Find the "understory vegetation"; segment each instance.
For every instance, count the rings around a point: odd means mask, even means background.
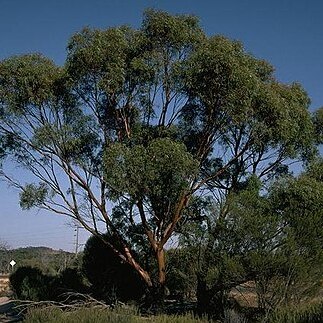
[[[26,322],[144,322],[206,322],[212,320],[215,309],[209,312],[199,313],[196,301],[196,289],[197,285],[196,264],[192,261],[194,250],[177,249],[170,249],[166,254],[171,269],[168,273],[167,287],[167,294],[162,305],[156,306],[146,300],[144,285],[134,272],[129,274],[127,265],[120,263],[105,247],[101,240],[93,236],[88,240],[83,253],[79,255],[78,262],[73,263],[74,267],[68,268],[55,275],[46,274],[36,267],[20,267],[10,277],[11,287],[17,299],[27,303],[21,303],[22,308],[26,308],[24,316]],[[309,322],[322,322],[323,308],[320,300],[323,289],[320,282],[316,287],[317,291],[312,294],[305,293],[306,297],[294,300],[275,307],[269,311],[264,311],[259,305],[259,297],[255,281],[233,289],[226,297],[225,310],[222,317],[221,322],[264,322],[268,323]],[[271,299],[272,294],[269,290],[267,295],[262,295]]]

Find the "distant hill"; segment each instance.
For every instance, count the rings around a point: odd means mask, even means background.
[[[75,254],[61,250],[56,250],[46,247],[24,247],[26,248],[21,248],[6,250],[0,250],[0,272],[8,272],[10,266],[9,263],[13,259],[16,263],[15,268],[22,266],[30,266],[39,268],[46,273],[51,274],[55,274],[59,272],[65,268],[72,263],[75,259]]]

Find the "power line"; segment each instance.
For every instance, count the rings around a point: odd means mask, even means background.
[[[19,236],[24,235],[34,235],[45,234],[62,233],[71,233],[71,230],[69,229],[65,230],[62,228],[63,229],[49,230],[51,229],[45,230],[35,230],[34,232],[30,230],[26,231],[18,231],[10,233],[1,233],[0,231],[0,236],[2,237],[6,237],[10,238],[10,237],[18,235]]]

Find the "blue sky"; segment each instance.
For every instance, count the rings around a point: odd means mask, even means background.
[[[68,39],[75,32],[86,26],[101,28],[123,24],[128,24],[134,27],[140,27],[143,9],[151,7],[161,9],[174,13],[188,13],[198,16],[205,31],[209,34],[221,34],[242,41],[247,51],[260,58],[266,59],[275,67],[277,78],[284,82],[298,81],[305,87],[312,101],[311,109],[316,109],[323,104],[323,1],[319,0],[306,1],[302,0],[228,0],[224,1],[208,0],[158,0],[87,0],[0,0],[0,59],[13,55],[34,52],[39,52],[54,60],[58,64],[63,64],[65,57],[65,50]],[[31,245],[42,245],[69,250],[73,250],[74,229],[66,225],[68,220],[55,215],[44,214],[35,210],[26,212],[19,209],[17,192],[0,183],[0,240],[5,240],[13,247]],[[81,231],[81,243],[86,241],[86,233]]]

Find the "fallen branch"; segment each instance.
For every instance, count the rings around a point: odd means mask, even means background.
[[[19,315],[25,313],[28,309],[33,308],[40,307],[42,308],[55,307],[65,311],[66,310],[75,310],[86,307],[108,309],[113,309],[117,305],[124,305],[123,303],[119,302],[113,305],[109,305],[92,297],[91,295],[79,293],[72,292],[68,292],[61,295],[63,297],[64,297],[62,301],[40,301],[18,300],[14,302],[18,305],[15,305],[14,309],[19,311]]]

